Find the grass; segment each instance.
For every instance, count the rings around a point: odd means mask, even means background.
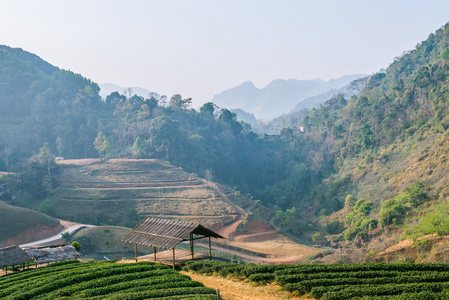
[[[38,224],[41,224],[53,227],[59,224],[58,220],[42,213],[29,209],[8,205],[7,203],[0,201],[0,241],[4,241],[10,238],[17,236],[25,230]]]
[[[125,227],[109,226],[100,226],[94,227],[84,228],[76,233],[71,237],[70,241],[78,241],[84,248],[88,248],[89,252],[94,252],[98,254],[107,253],[111,253],[129,251],[133,251],[133,246],[119,241],[131,230]]]
[[[202,223],[209,225],[217,223],[230,221],[239,214],[236,207],[221,200],[220,195],[205,185],[201,179],[185,172],[183,170],[157,160],[111,159],[106,164],[93,160],[65,160],[57,162],[63,167],[58,179],[59,185],[50,197],[59,217],[66,219],[84,223],[91,223],[99,225],[123,225],[126,212],[132,210],[137,212],[140,220],[146,217],[162,217]]]

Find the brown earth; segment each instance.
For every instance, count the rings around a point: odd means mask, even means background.
[[[303,298],[295,297],[290,293],[280,290],[280,286],[274,284],[261,286],[256,286],[244,281],[235,281],[229,278],[223,278],[215,276],[204,276],[190,272],[181,271],[181,273],[190,277],[194,280],[202,283],[207,287],[215,289],[219,289],[221,297],[225,300],[243,300],[247,299],[256,300],[267,300],[290,299],[300,299],[305,300],[314,298]]]
[[[7,246],[23,244],[50,237],[56,234],[65,228],[61,223],[54,227],[38,223],[34,226],[27,229],[18,235],[14,237],[1,242],[0,243],[0,247],[5,247]]]
[[[245,259],[247,259],[261,263],[278,264],[292,264],[307,260],[310,256],[314,256],[320,253],[321,249],[317,249],[296,243],[287,237],[278,233],[270,226],[257,220],[249,221],[245,232],[240,232],[236,231],[237,226],[244,220],[241,216],[236,221],[220,230],[218,233],[227,238],[224,240],[216,240],[214,249],[240,256]],[[227,245],[267,255],[265,258],[235,252],[234,250],[226,249]]]
[[[286,237],[282,235],[277,233],[272,227],[259,221],[251,221],[247,223],[247,228],[246,232],[241,232],[235,231],[229,234],[229,238],[231,241],[242,242],[260,242],[276,240],[283,241],[292,241]]]

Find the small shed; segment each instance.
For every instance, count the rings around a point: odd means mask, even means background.
[[[17,245],[8,247],[2,248],[0,248],[0,266],[1,268],[5,268],[9,266],[20,265],[31,262],[32,260],[30,256],[22,249],[18,246]]]
[[[32,259],[39,264],[46,263],[75,259],[81,256],[80,255],[73,246],[69,245],[63,245],[61,246],[44,247],[36,248],[30,248],[25,250]]]
[[[188,260],[207,258],[211,259],[211,237],[216,238],[223,238],[223,237],[199,223],[197,223],[156,218],[146,218],[125,236],[121,241],[135,245],[135,258],[137,262],[137,245],[153,248],[153,259],[150,259],[150,256],[140,258],[161,262],[175,266],[176,262],[176,256],[178,256],[178,265]],[[209,246],[209,255],[197,253],[195,257],[193,240],[208,238]],[[179,243],[188,241],[190,244],[190,251],[176,250],[175,252],[175,248]],[[157,249],[172,249],[172,254],[168,251],[160,252],[158,261],[157,254]]]

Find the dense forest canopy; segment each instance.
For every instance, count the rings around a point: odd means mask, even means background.
[[[449,25],[438,30],[414,49],[396,58],[386,71],[359,80],[353,84],[360,92],[348,99],[343,95],[337,95],[318,108],[299,112],[278,135],[256,135],[249,125],[238,121],[235,114],[210,102],[205,104],[198,110],[190,108],[191,99],[174,94],[167,102],[165,97],[144,97],[111,93],[104,101],[100,98],[98,85],[72,72],[59,69],[20,49],[0,47],[0,125],[0,149],[3,159],[0,168],[7,170],[35,154],[33,161],[35,170],[40,170],[39,202],[45,198],[45,186],[51,185],[50,167],[46,168],[39,158],[46,151],[65,158],[112,157],[156,158],[170,162],[200,176],[212,171],[215,179],[252,196],[277,212],[276,217],[279,225],[296,234],[301,234],[308,229],[293,221],[299,218],[316,225],[315,229],[327,234],[343,233],[345,239],[367,238],[372,230],[399,224],[406,212],[440,196],[441,192],[449,187],[443,182],[444,174],[428,174],[408,173],[407,169],[396,170],[397,166],[408,165],[414,154],[424,151],[429,155],[431,147],[437,147],[438,156],[445,155],[444,143],[449,127]],[[26,186],[27,177],[22,175],[22,186]],[[293,126],[301,123],[304,133]]]

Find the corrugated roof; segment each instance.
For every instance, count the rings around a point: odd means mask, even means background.
[[[3,267],[16,265],[29,262],[32,261],[31,257],[22,249],[19,246],[15,245],[16,246],[12,246],[4,248],[0,248],[0,267],[3,268]]]
[[[220,235],[198,223],[186,222],[155,218],[146,218],[131,231],[121,240],[124,242],[131,243],[148,247],[153,247],[171,249],[181,242],[191,233],[198,235],[207,237],[224,238]]]
[[[35,248],[32,248],[25,250],[36,262],[40,264],[43,263],[47,263],[59,261],[68,260],[74,259],[80,256],[80,255],[73,246],[69,245],[64,245],[65,246]]]

